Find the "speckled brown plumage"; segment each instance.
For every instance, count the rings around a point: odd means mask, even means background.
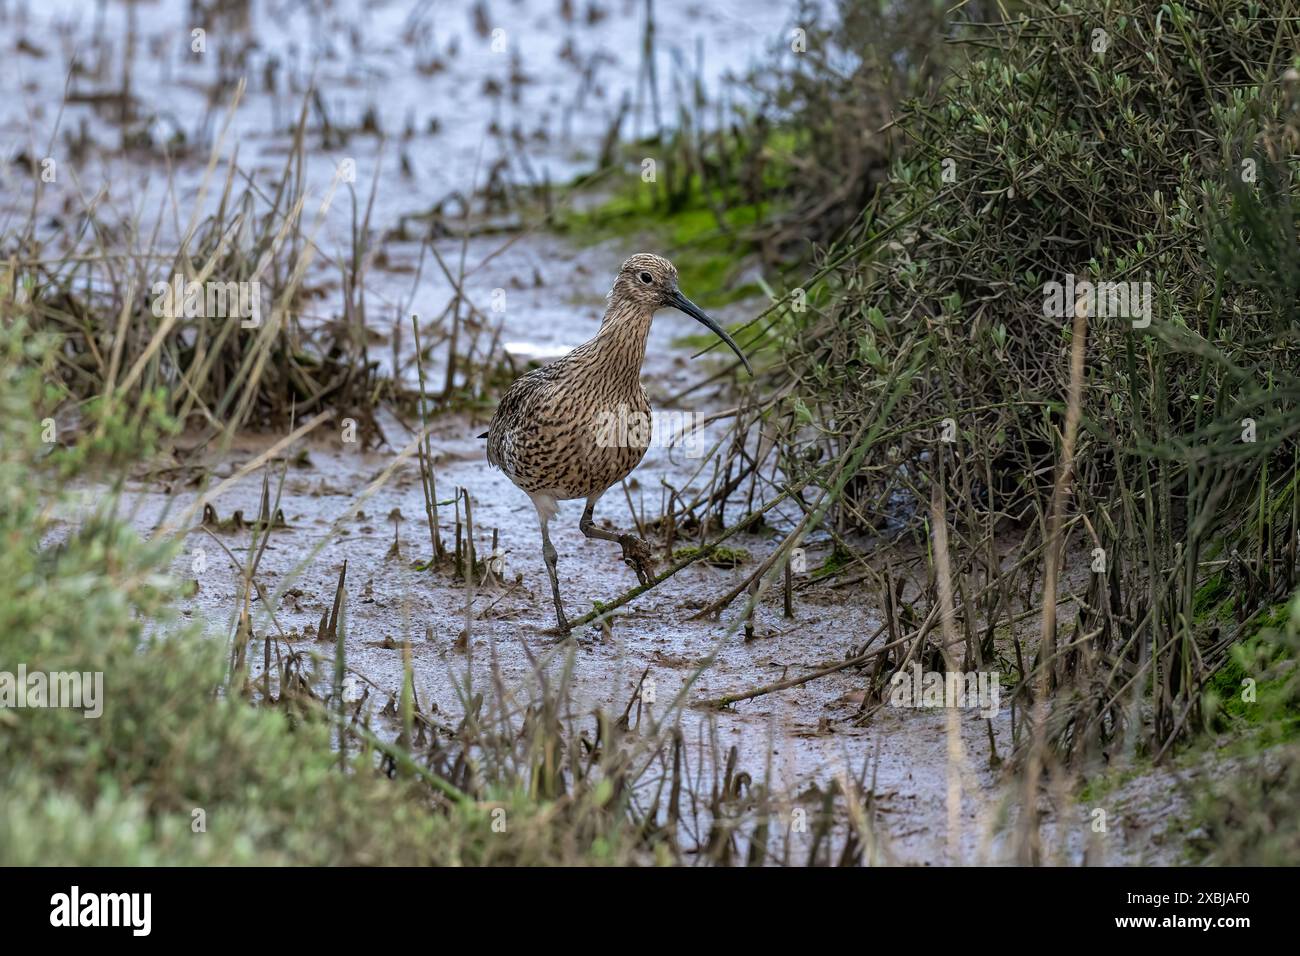
[[[641,436],[628,429],[630,441],[620,444],[607,428],[611,421],[636,421],[628,411],[646,417],[651,409],[639,375],[650,316],[626,304],[610,311],[596,336],[552,364],[533,370],[514,382],[500,403],[488,433],[487,458],[505,472],[522,491],[562,500],[582,498],[605,491],[630,473],[642,459],[649,442],[637,444]]]
[[[626,560],[644,584],[653,576],[649,546],[635,535],[610,532],[594,525],[592,510],[603,493],[628,475],[642,460],[650,441],[650,403],[639,378],[654,310],[672,305],[717,328],[677,290],[677,270],[664,258],[645,253],[630,257],[622,266],[609,295],[607,310],[597,335],[555,362],[525,374],[509,387],[494,415],[487,434],[487,458],[531,497],[539,515],[543,541],[543,555],[551,581],[560,632],[569,630],[559,593],[555,554],[547,528],[561,500],[584,498],[588,501],[579,526],[586,536],[619,542]]]

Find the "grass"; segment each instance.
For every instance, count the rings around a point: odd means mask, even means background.
[[[557,229],[578,243],[589,245],[615,240],[628,245],[634,240],[668,256],[678,268],[681,287],[703,304],[713,308],[762,294],[762,287],[755,282],[735,282],[738,269],[744,266],[744,243],[738,244],[737,237],[761,221],[765,213],[762,204],[727,206],[719,211],[697,195],[681,208],[667,211],[656,204],[652,187],[634,182],[588,209],[566,212],[558,218]]]
[[[1160,753],[1199,724],[1201,689],[1225,660],[1226,648],[1206,615],[1229,596],[1237,624],[1294,592],[1300,390],[1293,290],[1299,280],[1293,168],[1267,157],[1286,154],[1297,123],[1293,100],[1262,66],[1276,60],[1279,20],[1241,15],[1228,23],[1210,6],[1134,13],[1121,3],[1092,0],[1065,10],[1044,1],[1021,4],[1023,18],[963,28],[956,18],[948,74],[904,105],[893,127],[907,141],[866,215],[826,242],[814,258],[817,270],[786,291],[751,325],[781,358],[764,368],[751,411],[735,427],[779,434],[771,462],[736,458],[729,467],[807,476],[810,462],[851,460],[860,428],[895,389],[904,356],[923,356],[924,366],[898,400],[885,432],[831,506],[847,564],[880,566],[846,540],[886,529],[916,543],[932,539],[934,495],[969,576],[957,583],[984,596],[964,605],[962,628],[967,661],[981,657],[976,638],[1009,615],[1042,611],[1041,642],[1014,650],[1035,656],[1017,695],[1023,707],[1046,693],[1052,699],[1048,737],[1019,736],[1019,758],[1042,745],[1066,763],[1087,763],[1105,749]],[[1083,320],[1043,314],[1045,284],[1066,277],[1149,282],[1155,289],[1154,321],[1144,330],[1092,307]],[[1074,633],[1091,635],[1085,645],[1056,638],[1057,556],[1099,554],[1106,570],[1086,575]],[[1260,174],[1255,187],[1228,173],[1223,157],[1250,156]],[[828,156],[824,167],[791,185],[849,175],[842,159]],[[1207,75],[1256,85],[1261,95],[1247,103]],[[1117,42],[1103,58],[1085,40],[1099,24]],[[800,63],[784,81],[809,83],[817,76]],[[1258,425],[1253,441],[1241,441],[1243,419]],[[812,201],[810,195],[784,197],[790,210]],[[1133,665],[1145,672],[1140,680],[1115,679]],[[932,563],[925,602],[937,602]],[[1148,188],[1131,188],[1136,170]],[[1020,557],[1039,548],[1045,561]],[[1043,58],[1045,44],[1064,59]]]
[[[385,721],[343,697],[348,593],[344,574],[327,630],[336,640],[334,655],[285,647],[241,615],[232,634],[181,619],[176,609],[188,583],[173,571],[182,539],[142,540],[120,516],[125,502],[118,491],[101,492],[73,525],[61,517],[86,500],[79,490],[87,479],[115,488],[114,474],[172,435],[177,423],[145,400],[92,408],[87,427],[102,438],[73,445],[43,441],[41,422],[62,394],[48,383],[53,338],[31,335],[21,321],[0,326],[0,627],[0,661],[35,672],[102,672],[104,681],[103,715],[93,719],[67,708],[0,709],[0,784],[11,797],[0,810],[0,863],[7,865],[418,865],[538,865],[719,864],[753,861],[856,861],[864,842],[817,816],[812,850],[779,821],[785,808],[729,753],[686,747],[677,719],[685,694],[643,713],[638,688],[621,713],[574,714],[568,704],[576,647],[571,641],[543,654],[524,684],[465,697],[459,719],[420,707],[408,674]],[[243,587],[268,597],[252,569]]]
[[[1215,677],[1208,692],[1215,702],[1209,709],[1215,730],[1231,734],[1215,755],[1217,760],[1236,760],[1232,773],[1211,773],[1203,789],[1195,794],[1189,824],[1194,835],[1190,847],[1198,862],[1233,865],[1293,865],[1300,856],[1300,822],[1294,808],[1294,792],[1300,780],[1300,678],[1295,662],[1300,655],[1300,594],[1287,605],[1273,608],[1263,617],[1261,630],[1250,639],[1234,646],[1230,660]],[[1248,678],[1255,681],[1253,700],[1246,695],[1241,682]]]
[[[325,722],[304,722],[220,693],[226,675],[222,643],[205,639],[170,610],[182,584],[165,571],[179,548],[175,541],[140,541],[116,516],[113,500],[101,504],[73,530],[61,530],[56,514],[71,503],[71,490],[50,492],[69,481],[146,452],[175,425],[156,409],[119,405],[114,413],[101,412],[102,440],[72,448],[40,442],[39,420],[57,394],[39,375],[53,363],[48,340],[32,336],[21,324],[0,326],[0,401],[4,408],[0,461],[4,491],[0,535],[6,542],[0,586],[0,660],[35,671],[101,671],[107,700],[98,720],[64,709],[4,710],[0,735],[4,788],[13,796],[0,814],[0,857],[6,865],[297,862],[417,860],[434,835],[434,821],[407,784],[384,782],[367,773],[338,773]],[[194,831],[197,810],[206,815],[206,831]]]
[[[760,490],[767,471],[829,491],[822,463],[851,463],[851,474],[828,498],[838,553],[834,570],[892,592],[891,539],[928,548],[919,617],[944,605],[943,587],[957,594],[953,630],[967,667],[989,656],[999,623],[1039,615],[1039,635],[1012,634],[1020,681],[1013,766],[1024,771],[1027,801],[1037,783],[1112,759],[1160,761],[1193,739],[1220,705],[1246,665],[1263,669],[1251,637],[1296,590],[1300,508],[1300,340],[1295,334],[1300,267],[1294,143],[1300,140],[1292,2],[1276,12],[1222,2],[1143,9],[1107,0],[1068,5],[1028,0],[1003,22],[969,23],[955,10],[944,26],[948,47],[929,70],[888,75],[902,101],[889,119],[888,174],[863,191],[864,165],[834,148],[836,118],[868,115],[881,89],[851,82],[880,56],[877,37],[858,37],[863,12],[845,4],[822,41],[837,69],[804,57],[771,75],[764,88],[793,90],[750,134],[785,126],[824,131],[798,175],[771,187],[772,209],[797,233],[822,239],[812,255],[779,257],[805,266],[788,275],[773,269],[771,304],[738,340],[764,343],[769,355],[722,467]],[[1153,298],[1149,327],[1104,312],[1105,301],[1046,315],[1045,290],[1068,275],[1092,281],[1147,282]],[[829,229],[812,211],[839,180],[856,185],[857,198]],[[860,436],[888,399],[893,404],[879,439],[863,452]],[[1017,838],[1024,862],[1038,859],[1037,829],[1030,817]],[[770,588],[783,567],[761,567],[753,580]],[[1272,675],[1259,690],[1268,702],[1283,692]],[[1280,739],[1290,739],[1290,719],[1268,719]],[[1102,54],[1089,41],[1100,27],[1112,42]],[[1074,620],[1058,620],[1066,595],[1075,597]]]
[[[1218,669],[1205,688],[1206,731],[1185,743],[1159,768],[1150,756],[1138,756],[1121,766],[1088,777],[1076,794],[1082,806],[1105,806],[1123,814],[1132,803],[1173,786],[1178,790],[1180,811],[1162,821],[1167,837],[1177,837],[1182,862],[1194,865],[1293,865],[1300,850],[1300,827],[1287,794],[1295,784],[1300,763],[1300,683],[1295,666],[1300,643],[1299,595],[1290,602],[1279,603],[1254,616],[1247,626],[1251,637],[1232,645],[1228,663]],[[1249,677],[1255,683],[1249,695],[1242,683]]]

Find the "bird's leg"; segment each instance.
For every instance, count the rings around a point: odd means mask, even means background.
[[[580,528],[586,537],[617,542],[622,546],[624,562],[636,572],[640,584],[649,585],[654,578],[654,567],[652,559],[652,550],[648,543],[634,534],[613,532],[597,527],[593,519],[594,506],[601,495],[595,495],[588,498],[580,523]]]
[[[565,615],[559,589],[557,570],[557,554],[550,540],[548,528],[549,516],[543,516],[539,514],[543,546],[543,556],[550,580],[557,619],[557,629],[562,634],[566,634],[571,630]]]

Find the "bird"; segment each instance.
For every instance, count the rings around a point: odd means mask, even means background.
[[[549,577],[559,634],[571,632],[560,593],[556,552],[549,535],[549,524],[558,513],[560,500],[586,499],[579,526],[586,537],[620,544],[625,563],[634,570],[642,586],[651,583],[654,571],[650,546],[636,534],[607,530],[594,524],[594,508],[604,493],[629,475],[640,463],[650,443],[650,402],[640,378],[651,324],[656,310],[670,307],[696,319],[733,350],[752,377],[750,362],[730,335],[680,291],[678,271],[668,259],[649,253],[637,253],[622,263],[607,299],[607,306],[599,329],[592,338],[551,363],[532,370],[515,380],[504,394],[482,438],[486,438],[486,459],[529,496],[537,512],[541,533],[542,555]]]

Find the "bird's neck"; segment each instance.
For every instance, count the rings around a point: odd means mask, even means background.
[[[640,304],[612,302],[606,311],[600,329],[591,341],[592,348],[600,357],[600,361],[611,377],[626,378],[639,384],[641,366],[644,360],[648,335],[654,313]]]

